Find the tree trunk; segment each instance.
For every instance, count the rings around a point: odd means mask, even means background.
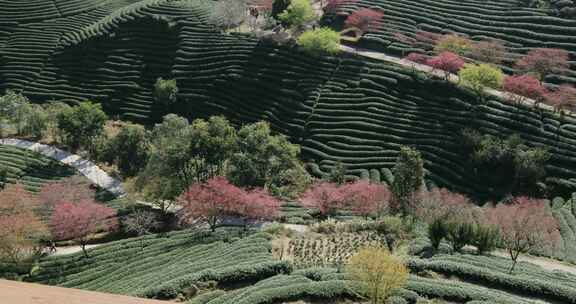
[[[84,255],[87,259],[89,257],[86,250],[86,243],[87,242],[83,241],[81,243],[81,247]]]

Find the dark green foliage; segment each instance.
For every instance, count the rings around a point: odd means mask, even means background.
[[[391,188],[398,211],[404,216],[408,215],[411,210],[413,201],[413,196],[421,187],[423,183],[424,173],[423,160],[420,153],[416,150],[409,147],[401,147],[396,163],[393,170],[394,178]]]
[[[519,195],[523,194],[534,195],[541,195],[545,193],[546,189],[541,183],[546,175],[546,166],[551,156],[547,149],[542,147],[529,147],[525,143],[518,135],[512,135],[505,139],[487,134],[483,135],[476,131],[467,129],[462,132],[462,140],[464,149],[469,153],[473,169],[479,180],[488,181],[499,195],[504,196],[510,194]]]
[[[83,102],[76,106],[71,108],[67,108],[58,114],[57,119],[57,125],[62,133],[64,142],[66,144],[73,150],[77,149],[81,146],[90,147],[92,139],[93,139],[102,133],[107,117],[102,110],[102,105],[89,102]]]
[[[109,141],[108,148],[106,152],[108,160],[115,164],[124,176],[134,176],[145,167],[149,151],[149,140],[147,132],[143,126],[129,124],[123,126],[118,134]]]
[[[444,220],[440,219],[435,219],[428,227],[428,236],[431,242],[432,246],[435,250],[438,250],[440,244],[443,239],[447,237],[447,228],[444,222]]]
[[[273,18],[278,19],[278,15],[283,12],[287,9],[290,3],[290,0],[274,0],[273,3],[272,10],[271,14]]]
[[[162,78],[158,78],[154,86],[154,94],[156,101],[166,106],[169,106],[175,103],[177,100],[178,88],[176,79],[168,79],[166,80]]]
[[[300,147],[289,142],[287,137],[282,135],[273,135],[268,122],[261,122],[244,126],[238,132],[238,151],[230,157],[228,176],[233,183],[240,186],[262,187],[276,195],[293,196],[303,191],[309,183],[310,179],[299,159],[300,153]]]

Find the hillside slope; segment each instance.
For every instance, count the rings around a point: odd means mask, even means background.
[[[236,123],[250,122],[262,119],[270,121],[275,129],[289,136],[291,140],[302,145],[303,155],[313,173],[318,175],[329,170],[337,160],[344,161],[350,174],[378,180],[389,173],[401,145],[411,145],[422,151],[430,179],[437,184],[470,193],[483,193],[489,190],[484,182],[473,178],[468,164],[461,152],[458,134],[464,127],[474,126],[486,133],[501,135],[518,133],[531,145],[546,145],[554,155],[548,166],[549,182],[568,192],[576,190],[576,152],[571,147],[576,140],[576,126],[573,118],[511,106],[494,99],[479,105],[473,95],[401,67],[349,56],[334,58],[311,58],[291,49],[277,48],[244,35],[217,33],[204,23],[211,4],[198,0],[167,1],[163,0],[138,1],[97,1],[69,13],[51,13],[47,10],[29,12],[37,18],[28,19],[10,14],[0,15],[0,88],[20,89],[33,100],[42,101],[57,99],[76,101],[88,99],[102,102],[109,113],[145,123],[152,123],[168,112],[176,112],[191,118],[223,113]],[[172,109],[155,103],[152,94],[153,83],[159,77],[175,77],[180,88],[179,101]]]

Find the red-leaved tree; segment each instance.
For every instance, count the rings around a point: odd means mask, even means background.
[[[561,49],[547,48],[539,48],[531,51],[528,54],[517,61],[515,67],[519,70],[528,73],[534,73],[542,80],[548,75],[554,73],[560,73],[564,70],[569,68],[569,53],[566,51]]]
[[[53,237],[58,240],[73,240],[80,244],[84,255],[88,257],[85,247],[88,241],[88,237],[92,234],[100,232],[112,232],[117,230],[119,226],[118,219],[116,215],[116,210],[106,206],[102,205],[90,200],[86,200],[78,203],[63,202],[57,203],[51,218],[51,229]]]
[[[345,207],[358,215],[366,217],[377,214],[378,215],[383,215],[389,210],[389,202],[391,198],[391,193],[388,188],[388,187],[382,184],[373,183],[366,181],[357,181],[355,182],[342,185],[339,190],[342,196],[344,197]]]
[[[334,215],[337,210],[345,207],[346,198],[343,194],[338,184],[327,182],[321,182],[313,185],[301,195],[300,200],[304,206],[315,208],[317,208],[322,216],[327,216]]]
[[[79,177],[71,177],[58,181],[45,184],[41,189],[38,196],[39,201],[45,209],[52,210],[57,203],[62,202],[78,202],[88,200],[93,200],[95,196],[95,192],[85,180]]]
[[[197,183],[192,185],[178,198],[178,202],[181,207],[180,214],[181,221],[186,224],[193,224],[198,222],[207,224],[213,232],[225,217],[236,217],[241,219],[245,224],[250,220],[259,220],[270,219],[274,217],[278,211],[280,205],[279,202],[265,191],[259,188],[251,191],[247,191],[232,184],[224,177],[215,177],[203,183]]]
[[[443,188],[441,189],[432,189],[434,190],[419,193],[416,202],[415,211],[418,218],[430,224],[437,220],[451,220],[464,217],[468,217],[472,212],[473,205],[469,198],[462,194],[452,192]]]
[[[576,105],[576,88],[571,85],[565,84],[560,86],[555,90],[547,94],[546,98],[546,102],[554,107],[556,111],[563,113],[563,109],[571,108]]]
[[[465,63],[463,59],[459,56],[451,52],[443,52],[427,60],[426,64],[436,69],[444,71],[444,76],[447,81],[451,73],[454,74],[458,72],[462,68]]]
[[[363,8],[354,12],[348,16],[345,22],[345,28],[358,28],[363,32],[367,32],[377,30],[382,26],[382,20],[384,16],[383,12],[379,10],[368,8]]]
[[[280,202],[275,197],[271,196],[268,192],[261,188],[256,188],[245,193],[243,203],[239,206],[238,215],[245,222],[245,228],[248,221],[259,221],[272,219],[277,217],[280,206]]]
[[[545,201],[525,197],[517,197],[509,204],[500,204],[486,211],[488,220],[499,229],[503,247],[504,246],[508,252],[513,262],[509,272],[513,273],[518,258],[521,253],[527,253],[537,249],[549,248],[556,246],[560,238],[557,221],[547,210]]]
[[[503,89],[508,92],[515,94],[511,96],[511,100],[519,105],[525,98],[533,99],[536,103],[542,102],[547,95],[547,90],[541,83],[538,79],[530,75],[520,75],[516,76],[507,76],[504,81],[503,85]]]

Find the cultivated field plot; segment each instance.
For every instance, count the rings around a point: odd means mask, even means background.
[[[213,234],[208,232],[195,232],[187,230],[124,240],[89,250],[89,258],[84,258],[81,253],[44,259],[40,264],[40,272],[33,278],[36,282],[74,288],[145,297],[174,298],[184,289],[199,281],[216,281],[221,283],[257,280],[285,272],[288,265],[284,262],[272,260],[271,245],[267,235],[255,234],[241,239],[237,239],[238,231],[233,232],[221,230]]]
[[[524,7],[521,1],[510,0],[500,1],[479,1],[469,0],[461,1],[443,0],[439,1],[425,0],[414,1],[398,0],[361,0],[347,7],[352,11],[356,7],[377,7],[383,9],[385,13],[385,30],[378,31],[367,35],[364,41],[365,45],[369,47],[399,54],[406,54],[411,51],[418,51],[396,39],[394,33],[400,33],[413,38],[418,31],[428,31],[440,34],[452,32],[466,35],[475,40],[496,39],[504,42],[508,49],[508,53],[505,59],[506,64],[513,63],[518,57],[534,48],[560,48],[571,52],[572,60],[576,59],[576,20],[570,20],[551,16],[548,11]],[[576,82],[576,66],[573,65],[571,70],[562,75],[552,75],[546,80],[554,83],[561,82]]]
[[[575,118],[521,108],[493,100],[478,105],[475,96],[401,67],[349,56],[313,58],[287,48],[278,48],[239,33],[221,34],[207,25],[206,20],[211,3],[199,0],[164,1],[160,0],[138,1],[74,1],[75,6],[61,1],[52,2],[42,1],[36,6],[22,6],[33,18],[10,14],[0,15],[0,50],[2,57],[0,68],[0,88],[22,89],[24,94],[37,101],[58,100],[79,101],[87,99],[101,102],[110,114],[151,124],[170,111],[192,118],[223,114],[237,124],[262,120],[269,120],[274,128],[302,146],[303,156],[315,176],[325,173],[340,159],[347,167],[349,174],[374,180],[387,180],[401,145],[410,145],[422,152],[429,178],[437,185],[472,194],[487,193],[484,181],[475,179],[460,149],[459,131],[471,124],[484,133],[503,135],[517,133],[531,145],[547,145],[553,157],[547,165],[548,183],[568,191],[576,191],[576,151],[572,148],[576,140]],[[177,102],[170,110],[153,101],[152,87],[158,77],[175,77],[180,89]],[[9,7],[18,7],[12,1]],[[55,5],[57,9],[46,9]]]

